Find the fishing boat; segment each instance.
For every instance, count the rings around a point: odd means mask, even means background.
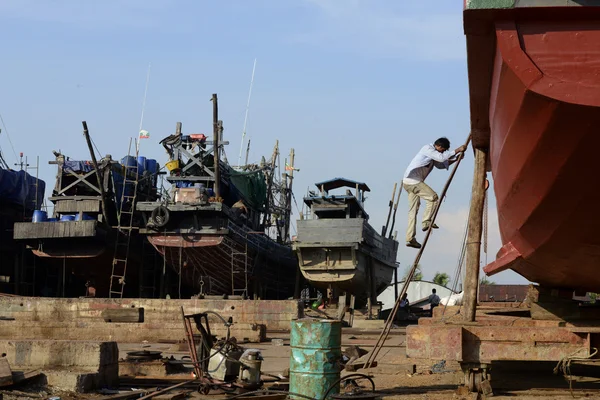
[[[301,272],[311,285],[324,289],[329,289],[329,297],[335,297],[335,291],[355,295],[357,304],[365,304],[370,296],[375,297],[383,292],[391,282],[395,272],[398,243],[395,239],[379,234],[369,223],[369,216],[364,208],[365,192],[371,191],[366,184],[343,178],[334,179],[317,183],[318,192],[313,192],[304,198],[304,203],[310,210],[311,219],[301,219],[297,221],[297,237],[294,243],[294,248],[297,253]],[[344,189],[344,193],[330,193],[337,189]]]
[[[140,230],[179,276],[183,284],[193,288],[199,296],[215,295],[283,299],[294,295],[297,264],[288,236],[293,168],[279,182],[276,161],[279,154],[277,145],[270,160],[235,169],[222,156],[226,143],[223,139],[223,123],[217,119],[217,97],[213,94],[213,137],[211,141],[205,134],[183,134],[181,123],[177,123],[175,133],[163,139],[161,143],[169,155],[167,180],[172,186],[170,195],[158,202],[139,202],[136,207],[144,215],[145,227]]]
[[[600,195],[600,187],[596,182],[598,163],[594,154],[600,126],[600,8],[597,1],[553,1],[549,0],[509,2],[505,1],[469,0],[465,3],[464,22],[467,44],[472,136],[474,146],[489,150],[489,168],[492,172],[498,212],[499,227],[503,245],[494,261],[483,269],[489,276],[510,268],[534,283],[550,288],[597,292],[600,285],[600,238],[598,231],[600,216],[591,205]]]
[[[111,271],[114,263],[116,243],[122,223],[121,215],[128,215],[132,202],[158,199],[157,187],[157,164],[155,160],[147,160],[143,157],[126,156],[121,161],[113,160],[109,154],[99,160],[75,160],[54,150],[55,160],[48,163],[57,166],[55,186],[49,199],[53,206],[51,216],[38,208],[31,221],[15,223],[13,239],[26,244],[37,257],[43,259],[47,268],[44,274],[38,272],[39,288],[42,294],[48,296],[81,296],[92,291],[99,297],[109,297]],[[143,238],[132,229],[128,247],[129,271],[124,271],[129,285],[126,296],[139,296],[138,285],[139,270],[145,255],[147,264],[151,255],[143,245]],[[131,216],[131,226],[139,225],[139,216]]]

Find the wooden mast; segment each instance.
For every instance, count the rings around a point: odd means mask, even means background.
[[[463,316],[465,321],[471,322],[475,321],[479,278],[480,260],[482,229],[483,213],[485,197],[486,168],[487,160],[487,149],[475,148],[475,164],[472,191],[472,195],[469,216],[466,250],[466,273],[464,285],[464,300],[463,304],[464,310]]]

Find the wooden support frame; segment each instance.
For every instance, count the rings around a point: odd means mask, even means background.
[[[64,193],[68,190],[77,185],[78,183],[83,182],[99,194],[103,193],[99,190],[101,189],[87,181],[87,178],[95,174],[96,173],[95,169],[83,175],[78,175],[71,171],[65,171],[70,175],[74,176],[77,180],[65,187],[60,189],[57,193],[59,195]],[[64,170],[61,165],[61,169]],[[61,181],[62,184],[62,178]]]

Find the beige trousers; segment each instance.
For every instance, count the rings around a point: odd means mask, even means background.
[[[407,191],[408,195],[409,209],[408,220],[408,224],[406,236],[406,242],[409,242],[415,238],[416,234],[416,225],[417,215],[420,205],[421,198],[427,202],[424,215],[423,216],[423,225],[431,222],[433,212],[438,201],[438,196],[428,185],[423,182],[420,182],[414,185],[403,184],[404,189]]]

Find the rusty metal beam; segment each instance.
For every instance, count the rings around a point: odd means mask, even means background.
[[[471,363],[489,363],[493,361],[558,361],[577,352],[578,356],[584,357],[590,354],[590,345],[589,332],[573,332],[571,328],[553,327],[474,326],[417,325],[407,327],[407,356],[411,358],[421,358],[437,360],[452,360]]]

